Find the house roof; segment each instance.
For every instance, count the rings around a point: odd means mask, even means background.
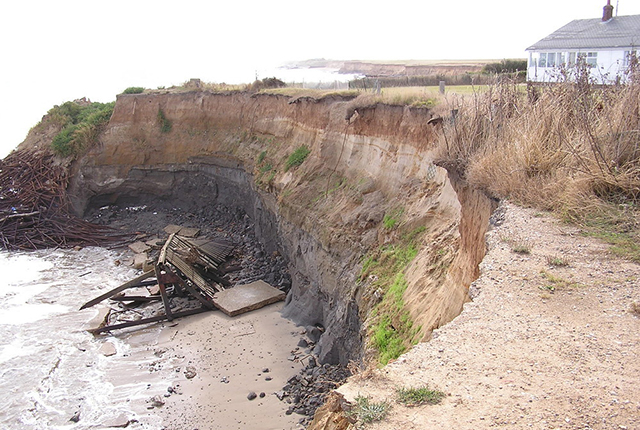
[[[526,50],[569,49],[604,48],[629,47],[640,46],[640,15],[618,16],[604,22],[599,18],[574,20],[527,48]]]

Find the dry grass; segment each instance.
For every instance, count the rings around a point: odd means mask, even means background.
[[[637,205],[640,198],[640,82],[631,77],[627,85],[602,87],[594,85],[578,74],[578,83],[569,82],[529,88],[525,93],[520,86],[507,80],[497,83],[484,92],[478,92],[469,97],[448,100],[450,106],[459,110],[456,120],[444,121],[438,145],[438,164],[458,173],[475,186],[498,198],[510,198],[521,203],[562,214],[566,219],[585,224],[595,213],[600,220],[607,218],[607,213],[625,212],[625,221],[611,220],[603,222],[600,226],[609,223],[616,232],[637,234]],[[617,226],[624,225],[623,231],[619,231]]]

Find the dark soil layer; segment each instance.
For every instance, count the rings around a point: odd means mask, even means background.
[[[139,239],[145,241],[156,237],[161,245],[169,235],[163,229],[168,225],[174,224],[180,226],[200,229],[199,237],[210,238],[223,238],[231,242],[235,247],[229,260],[225,263],[226,267],[239,266],[240,270],[229,272],[227,276],[232,284],[245,284],[258,280],[262,280],[287,293],[291,286],[291,279],[285,259],[276,252],[269,254],[265,253],[262,245],[255,237],[254,226],[250,218],[241,209],[229,209],[223,206],[200,208],[193,212],[185,211],[180,208],[169,208],[160,204],[143,204],[138,206],[121,207],[115,206],[107,206],[89,211],[86,218],[94,223],[106,225],[124,232],[137,233]]]

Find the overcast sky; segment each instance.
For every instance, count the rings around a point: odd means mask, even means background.
[[[209,82],[250,82],[257,72],[261,78],[282,62],[318,58],[343,60],[478,59],[524,58],[526,48],[573,19],[601,17],[606,0],[536,0],[535,5],[515,0],[399,0],[387,2],[335,0],[311,1],[289,0],[252,1],[244,0],[204,1],[122,0],[14,0],[0,5],[0,77],[3,87],[0,109],[0,158],[24,139],[27,132],[53,105],[82,97],[103,102],[115,100],[115,95],[130,86],[158,87],[179,84],[195,76]],[[640,14],[640,0],[611,0],[614,6],[619,3],[619,15]]]

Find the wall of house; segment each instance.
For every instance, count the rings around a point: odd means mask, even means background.
[[[611,83],[615,83],[618,75],[622,78],[626,69],[625,64],[625,53],[633,49],[630,47],[611,50],[571,50],[577,54],[591,52],[597,52],[597,67],[591,68],[591,76],[596,82],[606,84]],[[542,51],[529,51],[527,75],[527,80],[535,82],[553,82],[557,81],[560,75],[560,67],[556,65],[552,67],[538,67],[540,53],[564,53],[565,60],[568,61],[569,57],[569,51],[555,50],[544,50]]]

